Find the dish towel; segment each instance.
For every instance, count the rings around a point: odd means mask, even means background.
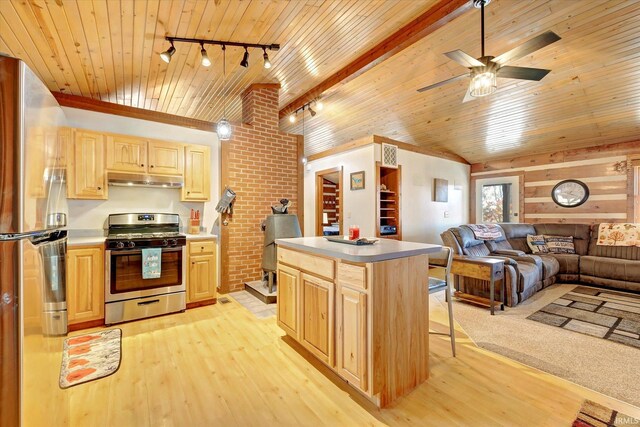
[[[142,279],[152,279],[161,277],[161,255],[162,248],[149,248],[147,249],[142,249]]]

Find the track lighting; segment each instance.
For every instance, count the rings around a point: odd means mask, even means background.
[[[319,100],[318,99],[315,103],[317,112],[318,111],[322,111],[323,107],[324,107],[323,103]]]
[[[313,117],[317,114],[316,111],[313,110],[309,104],[308,109],[309,111],[311,116]]]
[[[263,52],[264,66],[265,69],[270,69],[271,67],[271,63],[269,59],[269,57],[266,51],[266,48],[263,48]]]
[[[295,123],[297,119],[297,114],[301,111],[304,120],[304,113],[305,109],[308,110],[311,117],[315,117],[317,115],[317,111],[323,110],[323,103],[319,101],[319,98],[317,98],[305,104],[298,108],[289,115],[289,123]],[[311,104],[315,104],[316,110],[312,109]]]
[[[161,53],[160,56],[163,61],[167,63],[170,63],[172,57],[176,50],[172,41],[171,40],[171,45],[169,49]]]
[[[247,68],[249,65],[248,61],[249,55],[248,50],[245,46],[245,50],[242,61],[241,60],[240,66]]]
[[[203,44],[201,44],[201,63],[203,66],[208,67],[211,65],[211,61],[208,56],[207,53],[206,49],[205,49]]]
[[[260,44],[237,42],[201,39],[174,37],[168,36],[164,38],[171,43],[170,48],[160,54],[161,59],[166,63],[170,63],[171,58],[176,51],[174,44],[176,42],[200,44],[201,64],[208,68],[212,63],[208,56],[204,45],[218,45],[223,47],[241,47],[245,50],[240,66],[247,68],[249,65],[249,48],[263,49],[264,68],[268,69],[272,66],[266,49],[277,51],[281,48],[279,44]]]
[[[296,121],[296,115],[293,113],[289,115],[289,120],[291,123],[295,123]]]

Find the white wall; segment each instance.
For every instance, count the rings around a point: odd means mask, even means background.
[[[323,158],[308,163],[304,176],[304,236],[315,236],[315,217],[316,213],[315,204],[316,197],[315,190],[315,175],[317,171],[343,166],[343,199],[341,209],[341,215],[343,215],[343,233],[348,233],[349,225],[358,225],[360,229],[360,235],[364,237],[375,236],[375,211],[376,207],[375,188],[375,171],[374,148],[373,144],[345,152]],[[365,190],[350,191],[350,173],[365,170]]]
[[[211,201],[206,203],[186,203],[180,201],[180,190],[145,187],[109,187],[109,200],[104,201],[88,200],[68,200],[69,229],[101,229],[108,214],[113,213],[140,212],[179,213],[184,224],[187,224],[191,208],[201,210],[202,225],[210,231],[218,217],[215,207],[219,197],[220,161],[220,145],[216,133],[138,119],[72,108],[63,107],[67,120],[68,126],[96,131],[108,132],[185,143],[211,146]]]
[[[416,153],[400,149],[398,155],[398,160],[402,168],[402,199],[401,203],[402,239],[408,241],[442,244],[440,233],[453,226],[468,223],[469,203],[470,166],[448,160]],[[434,178],[448,179],[448,202],[433,202],[433,196]],[[375,144],[375,161],[381,161],[381,145]]]

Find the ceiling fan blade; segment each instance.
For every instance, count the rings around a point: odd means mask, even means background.
[[[484,64],[478,60],[464,52],[460,50],[455,50],[453,51],[444,53],[446,56],[464,66],[468,68],[475,67],[484,66]]]
[[[440,82],[421,88],[416,91],[421,92],[422,92],[442,86],[446,84],[469,76],[468,72],[467,74],[460,75]]]
[[[519,46],[494,58],[492,62],[496,63],[499,65],[503,65],[511,61],[521,58],[542,48],[561,39],[561,37],[551,31],[547,31],[525,42]]]
[[[504,66],[499,68],[497,72],[497,77],[507,78],[527,80],[539,81],[547,75],[551,70],[524,67]]]

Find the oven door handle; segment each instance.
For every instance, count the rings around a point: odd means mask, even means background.
[[[141,254],[142,250],[142,248],[138,249],[126,250],[111,250],[111,256],[122,255],[124,255]],[[182,247],[175,247],[173,248],[161,248],[163,253],[166,252],[175,252],[182,251]]]

